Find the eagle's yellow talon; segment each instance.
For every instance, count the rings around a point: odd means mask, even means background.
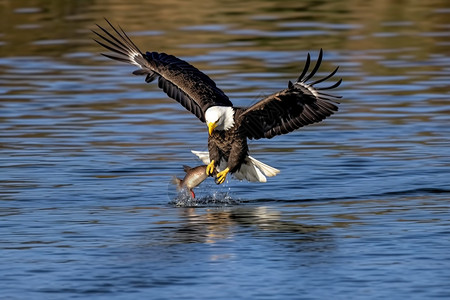
[[[215,167],[214,165],[215,163],[213,159],[210,163],[210,164],[207,165],[206,172],[207,175],[212,175],[214,171],[214,167]]]
[[[226,169],[218,173],[217,174],[217,182],[218,184],[222,184],[224,182],[229,171],[229,170],[228,166]]]

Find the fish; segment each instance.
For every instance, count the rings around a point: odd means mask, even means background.
[[[185,188],[191,193],[192,198],[196,198],[193,189],[202,183],[208,176],[206,172],[207,165],[203,165],[197,166],[192,168],[184,164],[183,168],[186,173],[185,177],[182,180],[174,176],[172,181],[177,187],[178,192],[184,188]]]

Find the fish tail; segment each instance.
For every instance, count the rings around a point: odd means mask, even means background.
[[[173,176],[171,181],[172,183],[172,184],[176,185],[178,191],[180,189],[182,184],[182,180],[178,178],[175,176]]]

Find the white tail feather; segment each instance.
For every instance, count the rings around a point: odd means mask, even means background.
[[[245,179],[251,182],[267,182],[267,180],[263,173],[253,164],[247,162],[243,164],[242,164],[239,170],[233,174],[238,180],[242,180]]]
[[[250,156],[247,156],[246,161],[241,166],[239,170],[233,174],[238,180],[247,180],[253,182],[267,182],[266,176],[271,177],[277,175],[281,171],[257,160]],[[204,164],[210,164],[209,152],[205,151],[197,151],[191,150],[191,152],[200,158]],[[221,171],[226,168],[226,161],[221,161],[217,171]]]
[[[276,176],[281,171],[257,160],[250,156],[248,156],[252,164],[253,164],[265,174],[266,176],[271,177]]]
[[[191,150],[191,152],[199,158],[204,164],[208,165],[210,163],[209,152],[205,151],[199,151]]]

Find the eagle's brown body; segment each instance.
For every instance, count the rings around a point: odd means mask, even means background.
[[[239,117],[243,110],[239,108],[235,109],[235,125],[229,130],[218,131],[213,131],[208,140],[208,148],[210,159],[215,161],[216,167],[219,166],[222,160],[226,161],[231,173],[235,173],[245,161],[248,154],[248,150],[247,137],[244,131],[241,130],[241,126],[242,119]]]

